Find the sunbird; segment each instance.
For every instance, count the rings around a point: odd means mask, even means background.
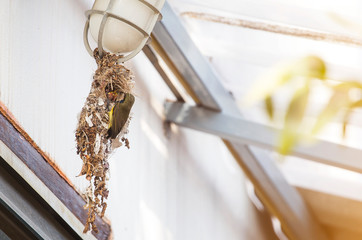
[[[114,92],[109,92],[107,95],[108,99],[117,101],[116,103],[109,113],[109,126],[108,130],[107,135],[108,138],[115,139],[122,129],[127,122],[130,112],[131,109],[135,101],[135,97],[132,94],[128,93],[122,93],[118,94]]]

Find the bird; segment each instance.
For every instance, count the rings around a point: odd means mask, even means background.
[[[115,105],[113,107],[109,113],[109,124],[107,134],[107,138],[115,139],[122,129],[127,122],[130,112],[131,109],[135,101],[135,97],[130,93],[123,93],[119,94],[112,92],[108,93],[108,94],[111,98],[115,98],[117,99]],[[117,100],[120,98],[122,98],[121,100]]]

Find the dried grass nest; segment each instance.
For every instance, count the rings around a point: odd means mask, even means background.
[[[109,192],[107,185],[109,164],[107,159],[114,149],[122,145],[122,141],[129,149],[129,144],[128,140],[125,136],[128,132],[128,125],[131,117],[128,118],[127,122],[115,139],[106,138],[109,124],[109,113],[116,102],[107,98],[107,93],[111,91],[118,91],[126,93],[131,93],[134,83],[132,73],[121,64],[118,63],[119,56],[105,52],[101,58],[98,53],[98,49],[94,49],[94,57],[98,66],[93,78],[90,92],[81,111],[78,125],[75,133],[77,153],[83,161],[83,165],[79,176],[85,175],[89,183],[85,196],[88,203],[83,207],[88,210],[88,217],[84,229],[84,233],[92,230],[97,233],[98,231],[95,222],[96,212],[103,218],[107,205],[104,199],[107,199]]]

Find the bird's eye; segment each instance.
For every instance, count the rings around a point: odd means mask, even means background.
[[[126,95],[123,91],[120,95],[120,99],[119,97],[120,101],[126,100],[125,99]]]

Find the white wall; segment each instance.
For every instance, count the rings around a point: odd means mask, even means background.
[[[182,240],[217,239],[272,239],[263,231],[254,208],[246,197],[243,174],[219,139],[212,136],[173,126],[168,138],[164,134],[162,115],[162,106],[164,99],[173,97],[145,56],[142,53],[128,64],[133,70],[136,77],[136,101],[129,137],[131,149],[120,148],[110,159],[110,190],[109,205],[106,215],[111,221],[115,239],[177,239]],[[87,0],[39,1],[1,0],[0,8],[0,99],[10,110],[26,131],[72,181],[78,190],[83,190],[87,184],[83,177],[75,177],[81,169],[81,159],[76,155],[74,135],[77,119],[90,87],[92,74],[96,68],[95,62],[88,54],[83,46],[82,33],[85,20],[84,11],[90,8],[92,2]]]

